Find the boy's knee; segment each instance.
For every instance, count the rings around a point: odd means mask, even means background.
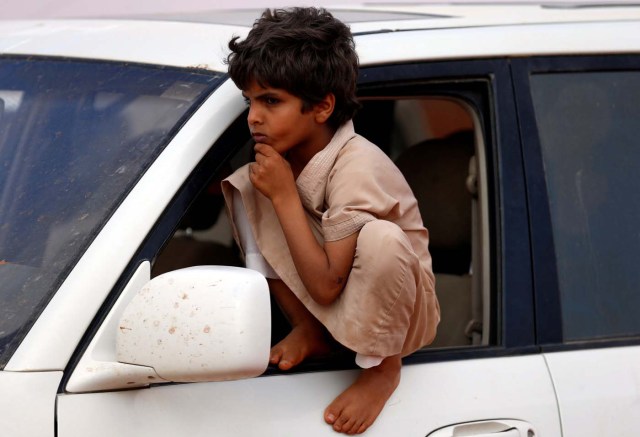
[[[397,224],[384,220],[374,220],[365,224],[360,231],[357,244],[357,247],[368,251],[373,250],[381,250],[387,248],[399,248],[403,249],[410,248],[410,243],[408,238],[402,229]]]
[[[390,268],[412,262],[416,257],[408,237],[402,229],[394,223],[383,220],[374,220],[364,225],[359,234],[356,249],[358,256],[363,257],[362,261],[376,265],[381,271],[385,271]]]

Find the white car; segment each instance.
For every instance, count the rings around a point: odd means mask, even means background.
[[[226,44],[233,35],[245,36],[260,10],[128,19],[28,21],[0,21],[0,435],[13,437],[146,436],[330,436],[336,433],[323,421],[322,411],[358,374],[350,354],[312,360],[287,373],[267,366],[269,348],[288,328],[271,302],[264,277],[242,268],[221,203],[219,180],[252,157],[243,98],[225,73]],[[463,5],[385,6],[331,10],[352,27],[361,64],[359,91],[363,106],[355,121],[356,130],[376,143],[395,160],[418,196],[431,244],[443,319],[434,344],[405,358],[400,385],[366,436],[637,436],[640,428],[640,195],[640,6],[531,5]]]

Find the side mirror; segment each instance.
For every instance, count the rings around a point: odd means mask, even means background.
[[[240,268],[212,266],[199,266],[168,272],[151,280],[135,295],[122,314],[116,334],[116,357],[119,362],[152,368],[161,380],[180,382],[213,381],[249,378],[263,373],[268,364],[270,345],[270,301],[266,278],[254,271]]]

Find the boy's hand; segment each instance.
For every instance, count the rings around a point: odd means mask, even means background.
[[[249,165],[249,172],[250,180],[254,187],[273,202],[281,197],[286,199],[286,196],[297,194],[297,190],[291,168],[288,162],[272,147],[266,144],[261,143],[257,143],[254,148],[256,155],[256,162]]]

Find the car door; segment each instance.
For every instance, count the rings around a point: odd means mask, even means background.
[[[640,182],[637,169],[640,164],[638,120],[640,116],[640,58],[636,55],[602,55],[583,57],[548,57],[514,62],[514,75],[523,130],[526,169],[530,198],[539,336],[557,393],[564,435],[598,436],[603,435],[633,436],[638,434],[637,392],[640,375],[640,327],[637,314],[640,303],[638,291],[639,271],[637,264],[640,242],[637,226],[640,206],[635,188]]]
[[[513,435],[561,435],[554,389],[543,357],[535,346],[533,285],[522,159],[508,61],[498,59],[485,61],[443,62],[363,67],[359,86],[364,108],[355,121],[356,129],[378,144],[399,164],[417,194],[423,187],[434,203],[448,197],[448,190],[457,183],[455,196],[465,196],[449,214],[441,217],[424,208],[425,222],[431,231],[438,290],[443,308],[443,321],[436,343],[405,358],[400,385],[366,435],[481,435],[509,432]],[[216,181],[251,157],[243,147],[248,138],[239,106],[242,100],[239,91],[232,98],[225,88],[218,101],[236,111],[237,121],[207,130],[212,139],[218,138],[196,170],[185,181],[130,262],[67,369],[57,401],[57,433],[59,437],[91,436],[256,435],[335,435],[322,419],[324,408],[355,379],[358,371],[350,357],[312,360],[289,373],[270,368],[258,378],[216,382],[164,383],[106,386],[89,363],[101,362],[112,366],[111,380],[123,382],[110,363],[116,358],[108,327],[125,305],[117,297],[142,287],[153,275],[182,266],[183,255],[206,240],[222,244],[233,253],[233,244],[222,212],[214,224],[193,225],[200,197],[215,196]],[[276,340],[286,328],[273,313],[272,340]],[[445,237],[448,222],[456,222],[459,229]],[[216,92],[207,108],[219,108]],[[457,178],[455,182],[439,183],[440,176]],[[436,228],[445,229],[437,244]],[[219,263],[236,264],[232,256]],[[437,175],[435,182],[423,176]]]

